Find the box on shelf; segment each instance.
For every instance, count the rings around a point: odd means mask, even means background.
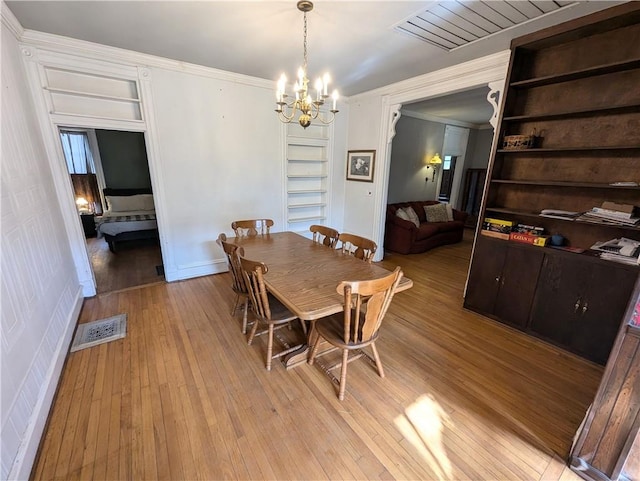
[[[485,236],[497,238],[505,240],[509,240],[510,233],[504,233],[490,230],[482,229],[480,233]]]
[[[546,246],[549,241],[550,236],[536,235],[513,232],[509,236],[509,240],[517,242],[520,242],[542,247]]]
[[[507,234],[511,232],[514,222],[500,219],[490,218],[485,218],[482,228],[489,231],[497,232]]]
[[[517,233],[535,235],[539,236],[544,234],[544,227],[529,225],[519,223],[512,228],[512,232],[516,232]]]

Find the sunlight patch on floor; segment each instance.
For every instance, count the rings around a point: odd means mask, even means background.
[[[450,422],[447,415],[438,402],[428,395],[422,395],[415,402],[405,409],[405,412],[394,420],[396,426],[407,440],[411,443],[425,460],[439,480],[451,479],[453,475],[453,470],[443,442],[443,430],[446,423]]]

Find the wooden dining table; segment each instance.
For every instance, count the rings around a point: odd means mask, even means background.
[[[340,281],[354,281],[380,278],[390,274],[389,270],[375,264],[364,261],[317,243],[301,235],[291,232],[282,232],[263,235],[239,237],[232,237],[227,240],[243,247],[245,258],[265,263],[269,269],[264,278],[267,289],[294,314],[302,320],[314,321],[330,315],[343,311],[343,297],[335,290]],[[287,369],[306,361],[308,346],[286,357],[284,361]],[[411,288],[414,282],[403,276],[395,292]]]

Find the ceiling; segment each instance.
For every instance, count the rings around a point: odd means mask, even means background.
[[[316,0],[314,8],[308,15],[309,76],[312,80],[329,70],[340,94],[350,96],[479,57],[507,49],[512,38],[623,2],[611,1],[576,2],[543,0],[530,2],[497,0],[397,1],[356,1]],[[216,1],[101,1],[5,1],[24,29],[41,31],[267,79],[277,80],[283,71],[291,80],[302,61],[302,40],[303,18],[294,1],[238,0]],[[450,50],[427,42],[401,31],[402,26],[417,15],[427,17],[440,28],[448,25],[450,19],[434,16],[433,12],[464,9],[465,5],[485,9],[509,3],[511,9],[521,4],[539,4],[543,11],[551,6],[564,7],[506,30],[499,30]]]

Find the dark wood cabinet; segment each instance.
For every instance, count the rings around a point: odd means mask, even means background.
[[[638,284],[625,313],[596,396],[584,419],[571,450],[570,462],[571,468],[586,479],[602,481],[611,480],[640,480],[640,284]]]
[[[86,238],[93,237],[97,236],[95,221],[95,214],[81,214],[80,217],[84,233]]]
[[[489,217],[543,227],[548,234],[561,234],[570,246],[588,250],[596,242],[623,237],[640,241],[640,226],[624,226],[540,216],[542,210],[549,209],[581,213],[602,205],[605,201],[640,206],[640,35],[640,2],[629,2],[574,21],[552,27],[514,40],[499,122],[487,172],[487,185],[480,212],[480,218]],[[550,341],[575,353],[600,363],[606,362],[639,268],[606,261],[587,255],[530,246],[515,249],[510,241],[477,236],[465,296],[465,306]],[[506,136],[535,136],[535,143],[516,144],[506,141]]]
[[[467,293],[465,300],[465,307],[490,316],[517,327],[524,329],[527,324],[532,303],[544,254],[542,249],[538,247],[538,252],[532,251],[526,246],[521,246],[490,238],[480,237],[475,246],[474,262],[470,274]]]
[[[619,328],[625,308],[637,277],[636,270],[625,266],[601,262],[588,262],[576,255],[557,255],[545,255],[533,306],[529,330],[533,333],[564,347],[573,352],[601,364],[605,363]]]

